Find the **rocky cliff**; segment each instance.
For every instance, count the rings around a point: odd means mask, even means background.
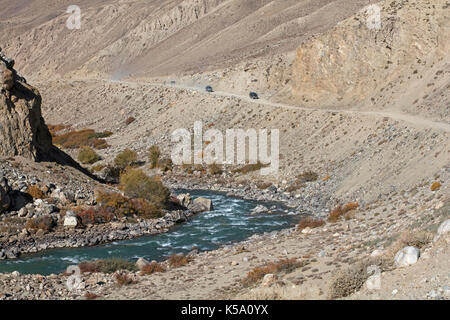
[[[414,80],[425,78],[424,72],[432,69],[431,79],[438,70],[432,70],[434,65],[442,64],[444,69],[449,60],[450,25],[448,0],[419,0],[415,1],[397,0],[387,0],[378,4],[381,14],[381,28],[371,28],[368,10],[363,10],[356,15],[340,23],[328,32],[311,38],[298,48],[293,70],[292,92],[298,102],[315,106],[326,106],[353,105],[366,99],[374,100],[381,94],[385,94],[393,84],[397,83],[404,88],[410,87]],[[420,92],[426,92],[425,88]]]
[[[51,150],[52,146],[52,138],[41,114],[41,97],[38,90],[27,84],[24,78],[20,77],[14,69],[14,60],[6,58],[2,53],[0,48],[0,85],[1,89],[0,98],[0,157],[21,156],[35,160],[45,159]]]

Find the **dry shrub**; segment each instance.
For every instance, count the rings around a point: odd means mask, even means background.
[[[387,259],[383,257],[379,257],[375,258],[370,258],[357,263],[348,267],[349,268],[342,269],[334,273],[329,292],[329,299],[337,299],[345,297],[358,291],[364,284],[368,278],[372,275],[369,271],[370,266],[377,266],[381,272],[391,270],[393,265],[392,259]]]
[[[169,199],[170,195],[170,191],[164,186],[160,180],[147,176],[142,170],[136,169],[129,169],[121,175],[120,179],[120,183],[123,188],[125,195],[131,198],[141,198],[149,201],[155,206],[159,208],[163,208],[167,203]]]
[[[251,172],[256,171],[268,166],[269,165],[265,165],[258,161],[256,164],[248,164],[240,168],[236,169],[235,169],[231,172],[235,173],[238,173],[247,174]]]
[[[86,146],[81,148],[80,149],[78,155],[78,161],[79,161],[83,164],[92,164],[98,161],[99,161],[100,157],[99,156],[91,147]]]
[[[191,174],[196,171],[199,172],[206,172],[201,164],[189,164],[183,163],[182,166],[183,169],[186,173]]]
[[[311,217],[307,217],[305,218],[300,220],[300,221],[297,226],[297,230],[300,231],[308,227],[314,229],[312,228],[317,228],[322,226],[325,225],[326,222],[322,219],[316,219]]]
[[[293,192],[303,188],[304,186],[305,188],[305,184],[303,183],[298,180],[297,180],[285,189],[287,190],[285,191],[289,192]]]
[[[318,178],[318,174],[314,172],[310,171],[307,171],[297,176],[297,181],[299,181],[299,183],[312,182],[317,180]]]
[[[154,145],[150,147],[148,151],[150,166],[150,168],[156,168],[158,165],[161,154],[160,148],[156,145]]]
[[[273,185],[271,182],[258,181],[256,184],[256,186],[257,188],[262,190],[267,189]]]
[[[106,213],[110,212],[114,213],[114,217],[127,216],[135,214],[144,218],[157,218],[162,217],[163,213],[160,205],[141,198],[131,199],[118,193],[102,191],[98,191],[97,194],[96,201],[101,204],[100,208],[96,209],[96,214],[97,212],[100,218],[105,218],[111,216],[105,216]]]
[[[56,224],[51,216],[45,215],[47,216],[36,217],[38,218],[33,218],[28,220],[25,226],[26,229],[39,230],[43,230],[47,232],[51,231]]]
[[[146,219],[155,218],[159,218],[163,216],[164,215],[162,210],[160,206],[156,204],[145,199],[137,198],[139,199],[131,199],[130,201],[130,205],[133,211],[139,216]]]
[[[358,202],[352,202],[342,206],[340,205],[336,207],[336,208],[332,210],[328,218],[328,221],[334,223],[338,221],[341,217],[347,214],[350,214],[351,211],[356,210],[359,206]],[[347,219],[351,217],[352,216],[348,215]]]
[[[100,297],[100,296],[94,293],[89,292],[87,291],[84,295],[85,299],[88,300],[94,300]]]
[[[174,254],[170,256],[168,260],[169,266],[172,268],[176,268],[181,267],[188,264],[191,260],[192,262],[192,258],[187,256],[183,254]]]
[[[111,210],[104,206],[100,206],[96,207],[91,207],[77,212],[77,216],[81,219],[83,225],[94,224],[101,224],[109,222],[114,220],[116,217],[115,213]]]
[[[96,165],[92,167],[91,167],[90,171],[96,173],[94,172],[99,172],[103,170],[106,166],[107,165],[98,164],[100,165]]]
[[[430,188],[433,192],[440,189],[441,187],[441,183],[437,182],[434,182],[431,186]]]
[[[142,275],[149,275],[155,273],[162,273],[166,271],[166,268],[161,264],[156,262],[152,262],[142,267],[141,272]]]
[[[110,192],[102,190],[98,190],[96,193],[96,202],[111,208],[118,209],[122,208],[128,205],[129,199],[119,193],[115,192]]]
[[[358,263],[358,264],[351,266],[348,268],[340,270],[335,274],[330,287],[329,296],[330,299],[336,299],[345,297],[358,291],[362,287],[369,276],[367,269],[368,265],[365,263]]]
[[[275,262],[271,262],[261,267],[257,267],[252,270],[248,272],[247,276],[242,280],[243,286],[250,286],[258,282],[263,279],[265,275],[270,274],[274,274],[283,272],[287,273],[291,272],[300,267],[304,265],[295,258],[285,259],[281,259]]]
[[[137,161],[137,153],[134,151],[130,149],[126,149],[124,150],[118,154],[114,160],[115,165],[120,168],[123,169],[131,165]]]
[[[67,133],[53,137],[53,143],[67,149],[76,149],[85,146],[89,146],[96,149],[105,149],[109,146],[105,140],[98,137],[105,137],[110,135],[110,132],[98,133],[91,129],[82,129],[84,130],[67,132]]]
[[[215,163],[208,165],[209,172],[210,174],[215,175],[219,175],[223,173],[223,171],[220,165],[219,165]]]
[[[88,262],[83,262],[78,264],[79,269],[80,267],[80,272],[83,273],[95,273],[99,272],[99,267],[96,261],[86,261]]]
[[[54,137],[55,137],[57,132],[62,131],[62,130],[70,128],[70,125],[58,124],[54,125],[47,125],[48,128],[53,138]]]
[[[118,286],[124,286],[131,285],[137,283],[137,281],[133,280],[129,275],[125,274],[116,274],[115,276],[116,282]]]
[[[91,273],[106,273],[110,274],[119,271],[128,271],[133,272],[137,271],[137,266],[132,262],[123,259],[115,258],[99,260],[83,262],[78,265],[82,273],[90,272]]]
[[[28,186],[25,192],[26,193],[32,197],[34,199],[45,199],[46,197],[46,195],[38,186],[34,185],[30,185],[32,186]]]

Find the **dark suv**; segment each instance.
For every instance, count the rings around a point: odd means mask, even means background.
[[[256,95],[258,94],[254,92],[250,92],[249,97],[252,99],[259,99],[258,95]]]
[[[208,86],[205,87],[205,91],[208,92],[213,92],[213,88],[212,87],[208,85]]]

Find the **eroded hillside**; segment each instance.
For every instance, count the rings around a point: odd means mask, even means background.
[[[285,0],[281,1],[261,0],[242,1],[238,0],[106,1],[78,1],[82,15],[82,25],[80,30],[70,30],[66,28],[66,21],[70,15],[65,12],[71,1],[12,1],[2,0],[0,16],[0,41],[9,55],[16,57],[20,69],[28,75],[48,77],[71,74],[80,77],[86,76],[118,79],[132,74],[136,76],[150,76],[200,71],[231,66],[244,60],[294,50],[307,36],[327,29],[372,1],[366,0],[351,1],[345,0]]]

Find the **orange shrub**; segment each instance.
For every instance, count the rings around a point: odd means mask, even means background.
[[[67,132],[67,133],[53,137],[53,143],[67,149],[76,149],[85,146],[89,146],[96,149],[104,149],[110,146],[107,143],[104,139],[98,138],[108,136],[112,133],[108,132],[102,133],[97,133],[91,129],[82,129],[84,130]]]
[[[193,259],[183,254],[173,254],[173,255],[169,257],[168,262],[170,267],[175,268],[183,266],[187,264]]]
[[[311,217],[307,217],[299,221],[297,226],[297,230],[300,231],[308,227],[311,228],[317,228],[323,226],[325,223],[326,222],[322,219],[315,219]]]
[[[37,186],[35,185],[31,185],[30,187],[29,185],[25,192],[26,193],[30,195],[33,199],[42,199],[46,198],[46,196],[44,192]]]
[[[124,286],[133,284],[137,283],[136,281],[131,278],[131,277],[126,274],[116,274],[115,276],[117,285],[120,286]]]
[[[439,182],[434,182],[431,186],[430,188],[433,192],[439,189],[440,189],[441,185]]]
[[[166,271],[166,268],[161,264],[156,262],[152,262],[150,263],[145,265],[141,270],[141,274],[144,275],[149,275],[155,273],[162,273]]]
[[[261,267],[257,267],[250,271],[247,275],[242,281],[245,286],[249,286],[263,279],[265,275],[270,274],[274,274],[284,272],[289,273],[304,265],[295,258],[290,259],[286,258],[275,262],[271,262]]]
[[[356,210],[359,206],[358,202],[352,202],[342,206],[341,205],[337,206],[334,210],[332,210],[328,218],[328,221],[333,223],[338,221],[342,216],[353,210]]]
[[[114,213],[110,210],[103,206],[98,206],[100,207],[91,207],[85,210],[83,210],[77,213],[78,217],[80,217],[83,225],[92,224],[99,224],[106,223],[112,221],[116,217]]]

